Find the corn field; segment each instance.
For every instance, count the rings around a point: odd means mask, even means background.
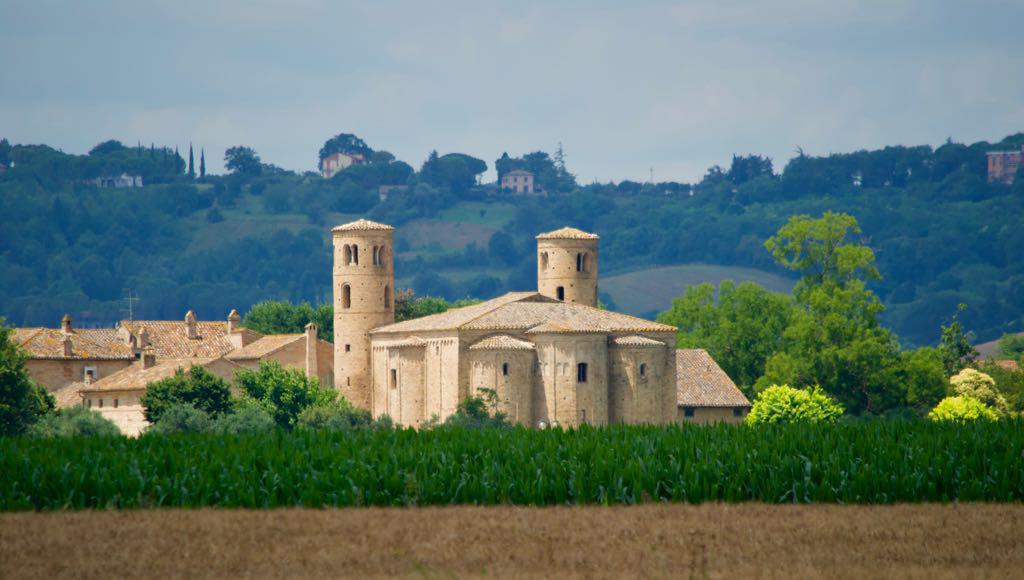
[[[919,422],[879,420],[833,426],[786,426],[755,428],[728,425],[653,427],[617,426],[571,430],[394,430],[335,432],[283,432],[245,436],[186,435],[52,440],[20,438],[0,439],[0,510],[163,507],[406,506],[460,504],[630,504],[648,502],[757,501],[775,503],[868,503],[978,501],[1021,501],[1024,497],[1024,424],[1017,422],[955,426]]]

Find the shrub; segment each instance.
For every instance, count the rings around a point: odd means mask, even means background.
[[[505,413],[497,411],[498,396],[495,390],[480,388],[481,395],[469,397],[460,402],[455,413],[449,416],[444,422],[444,426],[474,429],[489,428],[507,428],[512,426]]]
[[[150,426],[146,432],[157,434],[190,433],[198,433],[211,431],[212,422],[208,414],[190,405],[182,403],[175,403],[163,410],[159,419]]]
[[[369,411],[352,407],[346,402],[308,407],[301,412],[297,421],[297,426],[304,429],[319,430],[344,430],[370,427],[373,423],[372,417]]]
[[[758,395],[746,419],[747,425],[801,423],[824,423],[828,424],[835,423],[844,412],[842,405],[832,399],[818,387],[807,390],[798,389],[785,385],[774,385],[765,389]]]
[[[995,410],[973,397],[961,395],[943,399],[928,415],[929,419],[936,422],[948,422],[964,424],[979,421],[993,422],[999,420],[1000,414]]]
[[[146,418],[151,423],[156,424],[168,408],[175,405],[184,404],[202,411],[211,417],[215,418],[232,411],[232,406],[230,389],[225,381],[204,368],[193,365],[187,372],[181,369],[177,370],[174,376],[149,384],[141,400]]]
[[[274,361],[263,361],[257,370],[243,369],[236,374],[236,381],[247,397],[271,413],[276,423],[281,427],[290,429],[295,426],[302,411],[309,407],[330,405],[334,403],[337,393],[332,389],[323,389],[316,378],[307,377],[302,371],[295,369],[287,369]]]
[[[43,388],[35,384],[31,379],[26,368],[26,356],[13,339],[13,330],[3,325],[4,320],[0,317],[0,436],[21,434],[31,425],[53,410],[55,406],[54,398]]]
[[[954,391],[957,396],[973,398],[1001,415],[1009,413],[1009,405],[1006,400],[997,390],[995,381],[992,377],[973,368],[966,368],[949,379]]]
[[[213,422],[212,430],[219,434],[237,435],[242,434],[257,434],[268,433],[276,429],[276,424],[271,414],[259,406],[253,405],[244,405],[234,413],[224,415]]]
[[[122,435],[119,428],[111,421],[99,413],[80,406],[75,406],[66,408],[45,416],[29,428],[27,434],[32,437],[47,438],[61,438],[95,436],[114,437]]]

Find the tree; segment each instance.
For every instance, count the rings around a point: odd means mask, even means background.
[[[796,389],[786,385],[772,385],[758,394],[748,415],[745,420],[748,425],[779,424],[830,424],[835,423],[844,412],[842,405],[832,399],[817,387],[806,390]]]
[[[327,140],[319,151],[318,169],[323,169],[323,162],[325,158],[335,153],[360,154],[368,157],[374,152],[362,139],[353,134],[341,133]]]
[[[206,174],[205,154],[204,149],[201,149],[200,164],[200,178],[205,178]]]
[[[12,148],[9,142],[5,137],[0,140],[0,164],[6,165],[10,163],[10,156]]]
[[[731,166],[727,174],[728,179],[735,185],[739,185],[760,177],[774,177],[772,163],[772,159],[756,155],[742,156],[733,155]]]
[[[1009,414],[1010,409],[1006,400],[996,388],[996,382],[992,377],[973,368],[965,368],[956,375],[950,378],[950,383],[956,396],[969,397],[977,400],[1001,415]]]
[[[1000,356],[1008,359],[1019,360],[1024,356],[1024,333],[1020,334],[1005,334],[998,340],[998,351]]]
[[[35,384],[31,379],[26,368],[27,357],[13,340],[13,330],[3,325],[4,319],[0,317],[0,436],[12,436],[22,434],[31,425],[55,409],[55,402],[52,396],[47,393],[45,389]]]
[[[254,150],[248,147],[240,146],[236,146],[228,149],[225,153],[225,167],[233,173],[240,175],[252,176],[257,175],[261,172],[262,166],[260,159]]]
[[[445,187],[457,194],[463,193],[476,183],[476,176],[486,171],[488,167],[484,161],[468,155],[459,153],[450,153],[439,157],[436,150],[431,152],[421,169],[420,178],[426,183],[435,187]]]
[[[315,430],[346,430],[370,427],[374,422],[371,414],[368,410],[355,408],[347,400],[343,399],[335,404],[311,406],[305,409],[299,414],[297,426],[304,429]]]
[[[233,413],[222,416],[213,423],[212,431],[224,435],[261,434],[271,432],[276,428],[276,424],[272,416],[264,409],[257,405],[242,405]]]
[[[333,389],[323,388],[315,377],[307,377],[301,370],[284,368],[277,361],[262,361],[257,370],[247,369],[240,370],[236,375],[236,382],[250,402],[259,406],[271,414],[279,427],[290,429],[296,426],[300,414],[308,407],[329,405],[335,402],[337,394]]]
[[[727,279],[718,286],[717,295],[713,285],[706,283],[688,287],[683,296],[673,300],[672,307],[658,316],[659,322],[676,326],[678,330],[676,348],[702,348],[707,350],[729,376],[748,392],[764,373],[766,360],[781,349],[783,334],[795,315],[795,307],[790,297],[769,292],[753,282],[744,282],[738,285]]]
[[[512,428],[506,413],[498,410],[499,397],[494,389],[478,388],[479,394],[466,398],[459,403],[455,412],[445,419],[444,426],[468,429],[497,428]]]
[[[511,266],[519,263],[520,255],[511,236],[503,231],[497,231],[491,237],[489,241],[488,249],[491,259],[499,263]]]
[[[975,398],[968,396],[945,397],[927,416],[933,422],[965,424],[978,421],[989,422],[999,421],[1000,416],[996,411]]]
[[[72,406],[47,415],[28,428],[28,435],[32,437],[47,438],[65,438],[95,436],[110,437],[116,437],[121,435],[119,428],[110,420],[104,417],[99,413],[81,406]]]
[[[801,274],[802,278],[796,294],[829,281],[841,286],[853,280],[876,280],[881,277],[874,264],[875,258],[873,251],[863,244],[849,241],[850,234],[860,234],[861,230],[855,218],[847,214],[827,211],[818,220],[805,215],[792,216],[780,230],[765,242],[765,247],[780,265]]]
[[[304,332],[307,324],[312,323],[316,325],[318,338],[328,341],[333,341],[333,307],[329,304],[322,304],[314,308],[307,301],[296,305],[286,301],[267,300],[253,305],[245,315],[243,323],[246,328],[264,334],[296,334]]]
[[[190,178],[193,179],[197,176],[196,175],[194,164],[194,156],[192,143],[190,142],[187,173]]]
[[[187,403],[175,402],[164,408],[159,416],[146,431],[146,433],[165,435],[180,433],[203,433],[211,430],[213,422],[208,414]]]
[[[957,306],[957,312],[949,326],[942,325],[941,328],[939,349],[942,354],[944,368],[947,376],[954,375],[972,363],[978,356],[978,351],[973,347],[970,334],[965,332],[958,318],[960,312],[966,311],[967,305],[962,303]]]
[[[178,404],[188,405],[204,412],[213,418],[232,412],[231,394],[230,389],[225,381],[201,366],[193,366],[186,372],[179,368],[172,377],[150,383],[140,401],[143,406],[146,419],[151,423],[156,423],[167,409]]]
[[[125,149],[125,147],[119,140],[108,140],[98,144],[91,149],[88,154],[90,156],[103,156],[119,152]]]

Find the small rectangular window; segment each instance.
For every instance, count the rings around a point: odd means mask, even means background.
[[[587,373],[588,369],[587,367],[587,363],[578,363],[577,368],[577,381],[580,383],[587,383]]]
[[[114,408],[118,408],[119,406],[119,400],[120,399],[116,398],[114,400]]]
[[[691,418],[695,416],[695,409],[692,407],[684,407],[684,416],[687,417],[691,417]]]
[[[736,417],[742,417],[743,415],[743,409],[741,408],[734,408],[733,411],[733,416]]]
[[[508,376],[509,374],[509,363],[505,362],[502,366],[502,372],[503,376]]]
[[[351,352],[351,346],[350,344],[346,344],[345,347],[345,352]]]
[[[394,389],[397,388],[397,369],[390,369],[390,388]]]
[[[98,407],[103,409],[104,401],[103,399],[99,399]]]
[[[91,408],[92,406],[92,399],[88,399],[87,402],[87,408]]]

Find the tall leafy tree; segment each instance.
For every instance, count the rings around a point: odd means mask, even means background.
[[[53,411],[55,404],[54,399],[41,387],[35,384],[29,376],[26,366],[27,357],[13,340],[13,330],[3,325],[4,320],[0,317],[0,436],[12,436],[22,434],[26,429],[48,413]]]
[[[243,146],[236,146],[228,149],[225,153],[225,167],[231,172],[236,174],[252,176],[261,173],[262,165],[259,157],[253,149]]]
[[[206,172],[205,155],[204,149],[201,149],[200,162],[200,170],[199,168],[200,177],[203,178],[206,176]]]
[[[326,141],[319,152],[318,168],[322,169],[323,160],[327,157],[335,153],[360,154],[369,158],[374,151],[363,140],[354,134],[340,133]]]
[[[193,146],[190,141],[187,173],[189,177],[194,179],[196,175],[194,164],[194,157]]]
[[[175,405],[186,404],[214,417],[229,413],[232,409],[230,389],[225,381],[204,368],[199,366],[193,366],[187,371],[178,368],[174,376],[149,384],[140,402],[143,406],[146,419],[151,423],[156,423],[167,410]]]
[[[337,398],[337,391],[322,387],[316,378],[307,377],[301,370],[284,368],[276,361],[263,361],[257,370],[243,369],[236,374],[236,382],[245,394],[246,398],[270,413],[279,426],[290,429],[296,426],[300,414],[309,407],[333,405]]]

